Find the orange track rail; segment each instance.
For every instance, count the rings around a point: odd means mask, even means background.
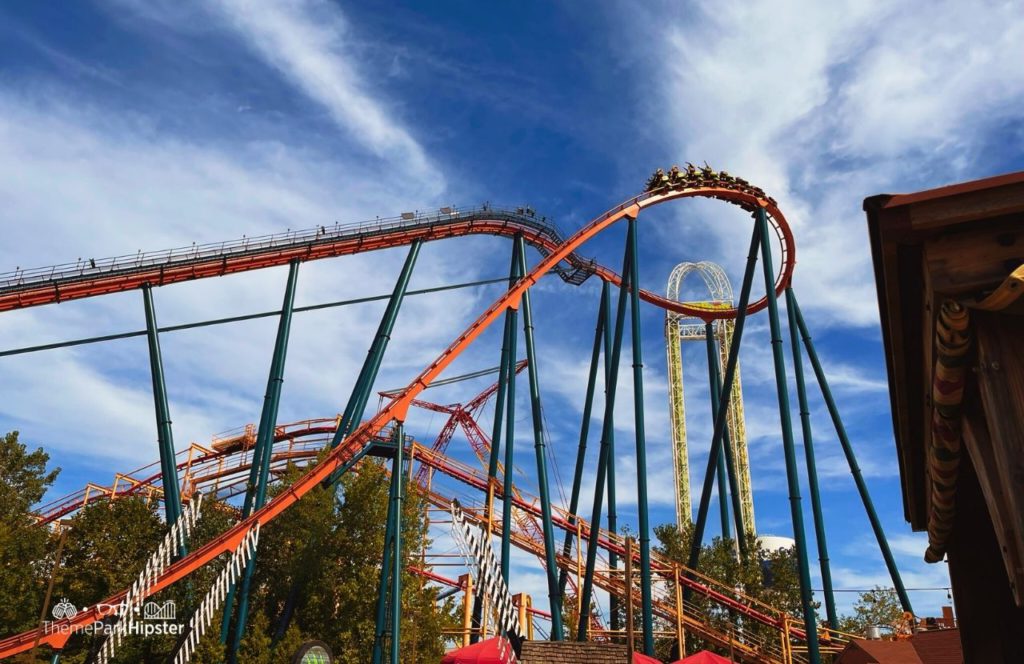
[[[166,262],[157,264],[151,258],[134,266],[132,257],[100,260],[95,268],[65,266],[0,275],[0,312],[132,290],[147,284],[158,286],[284,265],[293,260],[303,262],[408,245],[417,240],[426,241],[480,234],[503,236],[523,235],[525,241],[546,255],[561,247],[557,231],[527,215],[491,210],[483,210],[462,216],[438,218],[430,223],[419,222],[406,226],[395,224],[383,231],[348,232],[334,237],[313,232],[286,234],[284,240],[255,238],[234,243],[226,250],[200,248],[157,252],[167,257]],[[778,294],[789,281],[795,261],[794,245],[788,224],[772,204],[769,208],[772,223],[780,242],[783,257],[776,283]],[[713,310],[669,300],[649,291],[641,290],[643,299],[662,308],[706,320],[735,317],[735,309]],[[561,256],[574,270],[593,274],[618,285],[621,278],[613,270],[581,259],[571,252]],[[748,203],[759,199],[733,190],[706,187],[699,190],[688,190],[688,195],[701,195],[734,200],[741,196]],[[633,200],[640,205],[649,206],[652,194],[644,194]],[[750,305],[748,312],[760,311],[766,304],[763,299]],[[720,195],[723,191],[733,196]]]
[[[450,346],[374,416],[360,426],[340,445],[285,491],[221,535],[168,567],[149,589],[149,594],[159,592],[238,546],[252,526],[270,522],[312,490],[369,442],[376,434],[393,420],[404,421],[411,402],[465,350],[490,325],[509,308],[518,308],[523,293],[589,240],[625,217],[637,218],[642,210],[667,201],[688,197],[707,197],[723,199],[748,207],[764,207],[770,215],[783,244],[782,266],[776,284],[779,293],[789,284],[795,260],[795,251],[790,230],[782,214],[771,201],[758,198],[752,194],[727,188],[723,185],[688,187],[647,192],[631,199],[598,217],[548,253],[527,275],[505,293],[452,342]],[[123,591],[97,605],[83,610],[73,618],[60,621],[46,633],[36,629],[0,641],[0,659],[28,650],[37,642],[61,649],[73,631],[79,630],[103,618],[114,610],[124,595]],[[271,256],[249,257],[235,271],[285,264],[294,259],[310,259],[312,246],[293,253],[275,250]],[[197,266],[176,277],[176,281],[228,273],[216,264],[207,274]],[[699,316],[712,313],[683,311],[660,296],[649,294],[647,300],[682,313]],[[129,286],[123,281],[106,285],[106,293],[135,287],[144,283],[136,280]],[[748,307],[749,312],[767,306],[763,298]],[[411,242],[414,237],[372,247],[394,246]],[[726,312],[716,311],[714,316],[725,317]],[[101,294],[80,293],[78,297]],[[150,281],[161,275],[148,275]],[[611,279],[614,274],[600,276]],[[32,306],[24,301],[20,306]]]

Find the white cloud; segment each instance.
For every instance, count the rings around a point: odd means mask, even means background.
[[[90,105],[67,89],[49,88],[42,91],[0,92],[0,194],[6,202],[0,216],[5,232],[0,261],[8,270],[180,245],[363,218],[427,200],[433,183],[410,178],[402,195],[388,187],[378,171],[341,150],[328,159],[306,149],[275,142],[207,144],[156,131],[150,118]],[[0,414],[9,427],[19,426],[25,439],[55,452],[54,461],[66,467],[114,460],[118,471],[156,457],[146,345],[138,339],[0,359],[0,378],[8,395]],[[177,447],[208,439],[212,433],[257,420],[276,323],[272,318],[254,322],[164,335],[162,342]],[[281,421],[332,414],[343,407],[355,371],[364,356],[383,305],[378,303],[296,316],[282,406]],[[124,294],[6,313],[0,341],[4,348],[138,329],[144,326],[140,295]],[[155,292],[158,320],[164,325],[278,308],[283,294],[284,270],[275,269],[161,288]],[[476,291],[460,291],[408,299],[400,321],[418,323],[397,330],[381,382],[404,384],[480,307]],[[398,249],[302,266],[299,279],[299,304],[390,292],[406,250]],[[453,264],[434,246],[423,249],[412,288],[467,280],[481,268],[474,260]],[[443,302],[448,318],[430,315]]]
[[[343,14],[334,4],[320,0],[295,0],[283,3],[253,2],[249,0],[218,0],[219,8],[229,24],[243,37],[250,47],[294,85],[327,110],[338,125],[347,131],[352,138],[380,156],[421,178],[430,178],[437,194],[444,188],[444,180],[419,143],[372,91],[372,77],[362,74],[352,54],[351,43],[353,35]]]
[[[820,320],[847,325],[873,325],[878,317],[861,199],[874,193],[936,186],[960,179],[988,175],[975,160],[985,139],[1008,119],[1018,117],[1024,89],[1019,63],[1024,61],[1024,17],[1013,2],[960,3],[956,2],[890,4],[873,2],[816,3],[793,0],[786,2],[723,2],[711,9],[674,13],[660,7],[638,19],[662,38],[649,40],[652,71],[662,73],[658,103],[650,107],[677,147],[669,152],[674,160],[705,160],[759,183],[777,198],[795,229],[798,252],[796,282],[805,310]],[[719,228],[711,229],[720,245],[709,258],[738,257],[735,239]]]

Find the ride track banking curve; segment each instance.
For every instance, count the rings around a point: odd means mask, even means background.
[[[19,272],[1,276],[8,284],[0,287],[0,311],[15,309],[135,289],[145,284],[160,285],[250,270],[409,244],[417,240],[423,241],[471,234],[520,235],[544,254],[543,259],[493,303],[429,365],[377,413],[357,427],[346,439],[286,490],[217,537],[169,566],[150,588],[150,595],[170,586],[225,553],[235,550],[256,522],[266,525],[351,459],[393,420],[404,421],[411,402],[493,322],[508,309],[518,309],[523,294],[546,274],[555,270],[564,261],[577,268],[588,265],[574,254],[585,243],[625,217],[638,219],[642,210],[677,199],[699,197],[722,199],[748,210],[764,209],[780,241],[782,258],[775,282],[776,294],[781,294],[790,283],[795,263],[795,248],[790,227],[775,202],[758,189],[722,179],[697,181],[678,179],[647,190],[602,214],[559,244],[550,229],[527,214],[488,214],[486,209],[468,215],[452,214],[447,221],[439,216],[427,224],[397,224],[370,234],[333,238],[323,226],[319,236],[303,237],[300,245],[270,242],[254,249],[247,243],[243,249],[211,255],[194,246],[194,257],[170,260],[164,265],[130,265],[130,260],[121,268],[113,260],[106,275],[101,266],[77,269]],[[50,630],[35,629],[0,640],[0,660],[27,650],[40,643],[60,650],[73,633],[111,614],[125,591],[52,625]],[[714,310],[687,306],[641,289],[640,296],[646,301],[667,310],[708,320],[736,317],[736,308]],[[589,266],[598,277],[620,286],[621,278],[614,272],[591,262]],[[767,295],[747,307],[748,315],[767,307]]]

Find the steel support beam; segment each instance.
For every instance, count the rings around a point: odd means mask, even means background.
[[[358,425],[361,420],[388,343],[411,277],[422,242],[418,240],[412,243],[401,271],[385,310],[344,412],[330,444],[331,449],[337,448]],[[278,634],[283,635],[289,625],[300,595],[299,580],[292,585],[278,624]],[[327,490],[335,487],[346,469],[338,468],[320,483]]]
[[[357,427],[362,418],[395,324],[422,243],[418,240],[411,244],[409,252],[382,317],[373,341],[361,369],[354,388],[330,445],[333,450]],[[337,481],[339,476],[336,471],[325,481],[325,485],[334,485]]]
[[[795,294],[790,286],[786,290],[787,312],[795,379],[799,405],[803,443],[808,474],[810,496],[815,528],[815,536],[818,552],[823,591],[828,622],[831,629],[838,629],[838,622],[830,568],[824,519],[820,495],[813,442],[813,436],[803,368],[802,350],[800,342],[799,324],[797,320]]]
[[[265,503],[274,438],[280,400],[296,290],[299,262],[294,260],[290,265],[261,414],[242,511],[242,519],[247,518]],[[236,661],[238,648],[243,637],[247,621],[249,592],[255,567],[255,555],[248,560],[241,582],[236,622],[227,657],[229,664]],[[232,584],[225,600],[221,631],[221,641],[226,642],[230,625],[235,589]]]
[[[716,472],[716,482],[718,489],[720,513],[720,526],[723,539],[732,539],[732,534],[730,524],[729,498],[730,494],[725,461],[725,454],[719,456]],[[723,451],[728,455],[729,445],[728,441],[723,441]]]
[[[719,407],[715,420],[711,446],[703,483],[701,498],[692,536],[691,545],[687,566],[697,570],[719,455],[722,451],[724,434],[742,337],[761,237],[760,225],[755,224],[752,235],[738,304],[732,341],[728,356]],[[691,593],[688,587],[684,593],[684,601],[688,601]]]
[[[145,336],[148,330],[137,330],[128,332],[82,338],[46,344],[4,350],[0,352],[1,357],[97,343],[128,338]],[[159,334],[278,316],[283,312],[276,310],[243,315],[233,316],[168,326],[158,327]],[[294,308],[293,313],[307,312],[391,299],[391,294],[364,297],[303,306]],[[493,279],[481,280],[407,291],[406,296],[427,294],[494,284],[506,281],[505,277]]]
[[[643,366],[639,282],[639,251],[636,218],[628,217],[628,246],[631,253],[630,269],[631,317],[632,327],[631,340],[633,364],[634,412],[636,443],[636,455],[638,498],[638,519],[642,605],[641,611],[644,651],[647,656],[654,656],[653,609],[651,563],[650,556],[650,532],[648,502],[646,451],[643,382]]]
[[[560,641],[564,638],[561,611],[562,604],[559,590],[557,574],[556,546],[554,536],[543,424],[543,419],[534,336],[534,330],[529,289],[523,292],[521,306],[523,313],[523,323],[531,404],[531,408],[542,522],[550,610],[552,615],[550,637],[551,641]],[[517,235],[515,240],[519,248],[520,270],[522,274],[528,274],[525,259],[525,243],[521,235]],[[511,468],[506,468],[506,473],[511,472]]]
[[[736,530],[736,543],[740,556],[746,556],[746,532],[744,531],[740,491],[739,490],[738,475],[728,428],[723,431],[723,455],[719,457],[718,476],[719,483],[723,481],[723,475],[727,478]],[[717,419],[722,388],[716,336],[714,334],[714,323],[708,322],[705,327],[712,411],[713,420]],[[725,526],[729,525],[728,515],[725,520]],[[725,537],[726,530],[722,529]],[[741,398],[742,394],[735,397]]]
[[[516,382],[515,359],[518,353],[518,309],[510,308],[505,312],[509,325],[507,371],[505,450],[503,472],[502,509],[501,570],[503,578],[508,585],[510,578],[512,509],[516,399]],[[512,270],[512,283],[517,282],[524,275],[520,270],[519,259],[520,243],[514,243],[513,255],[515,263]]]
[[[392,531],[391,608],[390,664],[399,664],[402,606],[401,601],[403,560],[402,551],[402,531],[403,487],[405,475],[403,471],[405,438],[403,422],[398,422],[396,429],[396,451],[392,466],[392,483],[395,487],[394,496],[392,500],[395,517]]]
[[[159,337],[151,286],[147,284],[142,287],[147,331],[147,335],[155,413],[166,521],[169,526],[173,525],[181,515],[181,504],[180,491],[168,399],[166,389]],[[186,553],[184,546],[179,549],[179,555]]]
[[[570,525],[575,526],[578,519],[577,511],[586,457],[586,452],[601,352],[606,322],[605,313],[610,297],[610,292],[606,282],[602,282],[601,298],[596,326],[589,374],[583,412],[573,483],[570,499],[569,512]],[[575,530],[567,527],[563,550],[563,556],[567,557],[571,555]],[[563,595],[568,577],[568,569],[562,568],[559,580],[559,592]]]
[[[614,326],[614,337],[611,344],[611,352],[605,355],[610,358],[607,368],[604,414],[592,510],[590,523],[591,527],[588,543],[586,568],[580,605],[586,614],[579,617],[577,631],[577,640],[584,641],[588,638],[590,610],[594,587],[593,580],[596,564],[603,497],[608,470],[613,464],[610,447],[611,435],[614,430],[613,412],[616,398],[619,367],[628,295],[631,254],[627,247],[624,257],[622,275]]]
[[[783,340],[775,288],[775,279],[768,226],[767,215],[763,207],[755,210],[755,217],[760,233],[761,254],[774,364],[789,496],[800,583],[801,597],[809,660],[813,664],[819,664],[820,658],[815,611],[813,605],[806,540],[801,503],[798,465],[791,419]]]
[[[607,441],[606,488],[608,505],[607,510],[607,531],[617,535],[617,497],[616,493],[614,412],[604,414],[611,424],[611,428],[608,434]],[[605,306],[604,355],[605,385],[605,397],[607,402],[607,388],[609,384],[611,373],[611,360],[613,343],[612,314],[610,294]],[[618,597],[611,593],[609,598],[610,628],[614,631],[620,629],[619,602]],[[613,575],[618,567],[618,554],[613,550],[608,552],[608,561],[609,567]],[[603,288],[610,288],[609,282],[603,282]],[[618,324],[621,329],[623,321],[619,320]]]
[[[867,485],[862,473],[815,348],[795,295],[792,294],[792,303],[806,350],[828,409],[856,485],[889,573],[901,602],[904,611],[913,614],[913,609],[880,521],[873,505]]]
[[[401,559],[400,552],[401,508],[402,458],[404,447],[404,426],[400,423],[395,427],[394,434],[396,449],[392,464],[381,571],[379,580],[375,619],[375,637],[372,652],[372,664],[383,664],[384,650],[384,641],[387,635],[389,594],[392,600],[392,617],[396,614],[394,601],[396,585],[400,599],[400,571]],[[393,631],[391,657],[398,657],[395,652],[396,632]],[[400,601],[396,604],[400,609]],[[391,584],[389,593],[389,578]]]
[[[505,311],[504,324],[494,416],[488,465],[488,487],[486,509],[488,524],[493,518],[493,505],[500,455],[502,429],[505,424],[504,417],[504,408],[506,399],[508,375],[510,371],[515,373],[515,359],[510,360],[509,350],[510,344],[510,336],[516,333],[512,322],[511,311]],[[519,269],[518,258],[519,246],[513,241],[509,278],[509,288],[514,287]],[[481,591],[474,598],[472,622],[475,628],[482,624],[483,612],[483,595]],[[470,636],[470,643],[476,643],[480,637],[480,632],[473,632]],[[491,531],[489,527],[486,532],[490,544]]]

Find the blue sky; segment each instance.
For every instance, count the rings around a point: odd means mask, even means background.
[[[703,159],[760,185],[777,199],[795,229],[799,260],[794,281],[909,588],[947,586],[944,567],[921,563],[926,540],[904,523],[862,198],[873,194],[916,190],[1022,168],[1024,20],[1012,3],[720,2],[709,12],[694,3],[529,3],[524,7],[464,2],[387,4],[304,0],[276,3],[113,0],[93,3],[8,2],[0,6],[0,217],[0,270],[212,241],[453,204],[529,204],[569,231],[638,191],[653,168]],[[156,459],[145,343],[133,340],[0,360],[0,429],[19,428],[27,443],[44,446],[63,469],[55,494]],[[163,342],[177,446],[257,419],[274,330],[272,320],[166,335]],[[549,279],[536,288],[535,305],[546,417],[561,477],[569,481],[597,298],[596,283],[576,289]],[[342,409],[382,308],[376,304],[302,315],[295,322],[280,421],[331,415]],[[747,242],[743,214],[720,204],[690,201],[645,214],[640,227],[643,286],[660,292],[676,262],[717,260],[738,284]],[[790,534],[766,318],[750,319],[742,360],[758,525],[764,533]],[[857,589],[888,581],[823,408],[814,417],[836,587]],[[490,288],[407,300],[378,388],[404,385],[499,293]],[[4,348],[141,327],[143,312],[137,292],[5,314],[0,343]],[[160,289],[155,295],[162,325],[277,307],[285,272],[273,270]],[[673,520],[662,313],[648,307],[642,315],[653,523]],[[298,299],[304,304],[389,291],[404,255],[400,249],[302,266]],[[413,288],[501,275],[507,269],[507,241],[471,237],[424,247]],[[699,483],[710,435],[701,348],[686,353],[693,481]],[[628,399],[619,418],[620,515],[635,517]],[[451,372],[495,365],[498,339],[483,337]],[[618,266],[623,229],[612,229],[582,252]],[[519,465],[532,465],[525,399],[519,399]],[[937,614],[945,592],[914,593],[919,614]],[[464,383],[433,394],[439,402],[466,398],[484,385]],[[522,560],[522,589],[544,596],[535,564]],[[413,433],[430,440],[441,423],[426,416],[409,422]]]

